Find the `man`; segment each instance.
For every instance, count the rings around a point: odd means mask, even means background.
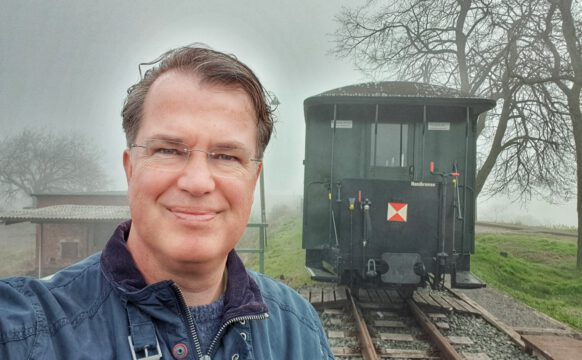
[[[252,204],[254,188],[261,170],[261,158],[271,135],[273,122],[263,87],[250,69],[232,56],[201,47],[184,47],[166,53],[141,81],[129,89],[122,113],[128,148],[123,155],[132,220],[119,226],[102,252],[57,273],[49,282],[17,277],[0,282],[0,359],[328,359],[333,358],[316,313],[310,305],[289,288],[259,274],[247,272],[233,249],[245,230]]]

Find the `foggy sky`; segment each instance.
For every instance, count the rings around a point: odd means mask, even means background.
[[[69,131],[84,134],[103,149],[103,161],[113,181],[111,190],[126,190],[121,158],[125,143],[121,125],[120,110],[128,87],[139,79],[137,64],[152,60],[167,49],[195,42],[203,42],[218,50],[233,53],[255,71],[267,89],[275,94],[280,102],[276,132],[265,154],[265,176],[268,205],[301,196],[303,185],[304,122],[302,105],[305,98],[334,88],[369,80],[357,72],[349,60],[341,60],[326,54],[333,46],[331,34],[336,28],[334,17],[343,6],[357,6],[363,0],[297,0],[293,1],[235,0],[202,1],[198,0],[160,1],[0,0],[0,138],[14,134],[24,127],[37,127],[58,131]],[[484,208],[488,214],[487,206],[496,209],[497,203],[491,201]]]
[[[0,41],[2,52],[0,72],[0,118],[3,135],[14,133],[24,126],[38,126],[49,129],[84,133],[105,150],[104,159],[114,179],[113,189],[125,190],[125,182],[121,164],[121,154],[124,148],[124,138],[121,128],[120,110],[127,88],[139,79],[137,64],[151,60],[170,48],[196,42],[203,42],[218,50],[234,53],[255,71],[267,89],[275,93],[280,102],[276,134],[267,151],[265,162],[267,188],[273,192],[289,192],[297,195],[302,192],[302,170],[304,125],[302,103],[306,97],[357,81],[361,77],[346,60],[342,62],[325,54],[331,47],[329,34],[334,30],[333,16],[340,10],[341,1],[297,1],[276,3],[271,1],[12,1],[3,0],[0,15]]]

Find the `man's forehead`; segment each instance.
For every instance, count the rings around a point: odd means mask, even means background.
[[[157,77],[151,85],[146,96],[146,100],[160,91],[171,85],[178,83],[190,84],[200,88],[201,84],[201,80],[199,76],[195,73],[191,73],[179,72],[175,70],[171,70],[163,73]]]
[[[248,96],[250,101],[251,96],[244,88],[241,84],[236,82],[226,83],[225,82],[205,77],[198,73],[184,69],[172,69],[161,74],[152,84],[148,93],[150,93],[154,90],[170,83],[174,83],[179,82],[193,85],[201,89],[219,92],[239,92]]]
[[[225,84],[219,82],[206,79],[195,73],[184,70],[173,69],[161,74],[151,85],[145,98],[144,105],[144,109],[151,102],[152,98],[160,96],[160,92],[174,92],[180,89],[188,91],[188,88],[216,94],[217,95],[228,93],[241,95],[246,99],[244,107],[246,111],[249,111],[258,122],[258,118],[255,106],[251,95],[239,83]]]

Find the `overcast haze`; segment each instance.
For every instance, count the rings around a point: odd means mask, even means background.
[[[24,127],[38,127],[59,131],[70,131],[86,135],[104,150],[103,160],[111,174],[113,190],[125,190],[126,186],[120,157],[125,146],[119,113],[128,87],[139,79],[137,63],[150,61],[168,49],[194,42],[203,42],[218,50],[234,53],[255,71],[267,89],[275,94],[280,102],[277,129],[265,157],[267,201],[271,204],[301,196],[303,179],[304,125],[302,104],[305,98],[333,88],[368,80],[347,60],[341,60],[325,54],[333,47],[330,35],[335,29],[334,17],[343,5],[356,6],[363,1],[306,0],[286,1],[110,1],[58,1],[0,0],[0,114],[1,137],[14,134]],[[564,207],[540,220],[541,206],[529,209],[534,222],[575,225],[575,206]],[[489,201],[478,211],[499,217],[507,206],[503,202]]]

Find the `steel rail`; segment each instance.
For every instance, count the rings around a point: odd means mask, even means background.
[[[357,327],[358,333],[358,338],[362,354],[364,360],[380,360],[377,354],[366,324],[360,311],[358,307],[357,307],[350,291],[348,290],[347,292],[354,318]]]
[[[436,327],[412,299],[407,299],[407,305],[411,310],[418,322],[426,332],[440,352],[442,357],[447,360],[463,360],[465,358],[459,354],[449,342],[440,332]]]

